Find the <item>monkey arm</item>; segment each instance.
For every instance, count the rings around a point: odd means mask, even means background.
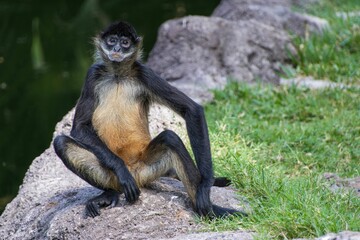
[[[127,168],[123,160],[122,160],[112,152],[108,148],[99,138],[96,133],[93,129],[91,125],[81,122],[77,122],[75,117],[73,127],[71,132],[71,136],[82,144],[85,148],[90,150],[98,159],[104,166],[116,172],[120,172],[122,169]]]
[[[201,177],[201,182],[198,188],[208,191],[213,184],[214,180],[210,144],[207,125],[203,108],[202,106],[196,103],[190,98],[176,88],[170,85],[167,81],[163,79],[146,66],[138,62],[136,62],[138,68],[139,78],[146,87],[152,94],[154,101],[164,104],[168,106],[183,117],[185,120],[190,142]]]
[[[101,76],[103,69],[102,65],[96,65],[91,66],[87,74],[86,78],[85,83],[82,89],[81,95],[76,106],[75,114],[73,122],[73,126],[70,135],[88,148],[90,148],[95,155],[103,165],[115,171],[118,165],[126,167],[123,161],[119,160],[120,164],[114,161],[118,157],[113,153],[111,152],[105,144],[98,136],[92,125],[92,116],[94,111],[96,98],[94,91],[96,83]]]
[[[92,152],[98,159],[102,165],[112,170],[116,174],[120,184],[123,188],[127,201],[134,202],[138,197],[140,193],[135,181],[128,169],[123,160],[113,153],[98,136],[92,125],[92,116],[95,105],[95,96],[94,92],[95,84],[101,75],[102,67],[101,65],[93,65],[89,70],[86,79],[80,98],[77,104],[72,129],[70,135],[84,145],[84,147]]]
[[[110,151],[106,145],[100,140],[96,134],[93,129],[86,124],[78,123],[73,128],[71,132],[71,136],[80,142],[87,149],[93,153],[97,158],[101,164],[107,168],[112,170],[116,175],[120,184],[125,195],[126,200],[131,203],[136,201],[140,195],[140,191],[133,177],[129,171],[123,160]]]

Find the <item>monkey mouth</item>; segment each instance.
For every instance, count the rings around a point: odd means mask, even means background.
[[[111,61],[120,62],[122,61],[124,57],[119,53],[111,53],[109,56],[109,58]]]

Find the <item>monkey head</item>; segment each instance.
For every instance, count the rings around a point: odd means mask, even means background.
[[[123,62],[125,60],[134,60],[139,58],[138,54],[141,47],[141,43],[142,39],[137,34],[134,28],[129,24],[123,21],[119,21],[112,24],[108,27],[95,38],[95,45],[100,54],[101,58],[105,61],[109,61],[117,63]]]

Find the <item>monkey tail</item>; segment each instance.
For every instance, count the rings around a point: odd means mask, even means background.
[[[231,180],[225,177],[216,177],[214,182],[213,186],[222,187],[226,187],[231,185]]]
[[[227,217],[232,215],[235,216],[246,217],[249,215],[246,212],[238,210],[227,208],[221,207],[217,205],[213,204],[212,206],[213,210],[213,213],[214,217],[218,218],[218,217],[222,218],[223,217]]]

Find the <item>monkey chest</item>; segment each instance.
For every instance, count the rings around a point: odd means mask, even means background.
[[[109,86],[105,86],[105,89],[99,89],[98,104],[93,114],[92,123],[98,135],[108,147],[112,151],[124,160],[129,166],[138,160],[145,149],[150,140],[150,136],[148,126],[147,113],[139,100],[138,93],[137,86],[111,85]]]

